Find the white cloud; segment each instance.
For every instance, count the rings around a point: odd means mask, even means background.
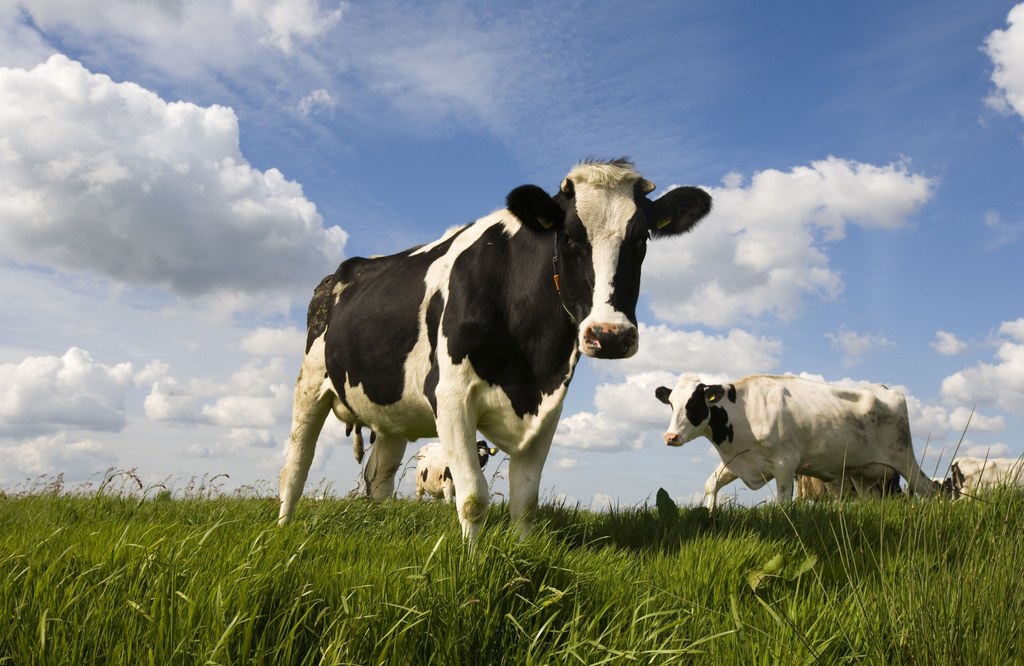
[[[645,265],[645,289],[657,318],[672,323],[699,323],[712,326],[726,326],[754,317],[769,315],[788,321],[797,316],[803,298],[835,299],[843,289],[842,277],[830,268],[825,246],[844,237],[846,224],[886,229],[899,227],[932,196],[934,181],[909,171],[904,164],[877,166],[831,157],[787,172],[768,170],[756,173],[747,187],[737,185],[743,181],[734,175],[725,180],[734,186],[709,188],[714,200],[714,211],[691,234],[652,243]]]
[[[896,344],[881,335],[857,333],[842,327],[838,333],[827,333],[826,338],[830,340],[832,348],[842,352],[844,365],[849,366],[856,365],[867,354],[882,348],[892,347]]]
[[[967,343],[961,340],[954,334],[950,332],[940,330],[936,332],[936,339],[931,343],[931,347],[939,353],[943,355],[950,356],[957,355],[964,352],[967,348]]]
[[[304,349],[306,333],[294,327],[275,329],[263,327],[259,327],[241,341],[241,349],[257,356],[283,356],[298,359]]]
[[[117,456],[107,447],[90,439],[76,439],[64,432],[53,435],[45,435],[11,445],[0,444],[0,457],[5,462],[0,467],[0,484],[7,485],[33,477],[63,473],[65,481],[70,482],[87,480],[106,469],[117,466]]]
[[[554,469],[566,470],[578,468],[581,464],[577,459],[569,457],[560,457],[553,461],[552,465]]]
[[[1024,414],[1024,317],[1013,321],[1005,322],[1000,326],[996,340],[997,347],[995,363],[981,363],[948,376],[942,381],[941,394],[946,404],[963,406],[984,405],[994,405],[1007,411]]]
[[[272,293],[307,287],[339,262],[347,234],[337,227],[325,229],[314,205],[304,197],[300,186],[272,168],[264,172],[251,168],[239,151],[238,121],[232,110],[219,106],[202,107],[184,102],[168,103],[143,88],[89,72],[79,64],[59,55],[30,70],[0,68],[0,96],[6,101],[0,114],[0,232],[0,253],[14,261],[44,264],[59,270],[95,273],[127,284],[160,286],[187,297],[219,292]]]
[[[771,338],[759,337],[740,329],[733,329],[724,335],[710,335],[700,331],[685,331],[672,328],[666,325],[651,325],[640,323],[640,343],[638,353],[631,358],[595,366],[600,369],[609,369],[626,374],[656,371],[666,371],[677,375],[686,372],[734,376],[768,371],[775,367],[783,347],[781,342]]]
[[[1024,118],[1024,4],[1019,4],[1011,9],[1007,17],[1008,27],[1004,30],[995,30],[986,38],[984,50],[991,59],[995,67],[990,78],[996,86],[996,91],[986,99],[986,103],[992,108],[1002,113],[1014,112]]]
[[[298,111],[301,116],[306,117],[313,115],[326,115],[330,116],[337,105],[337,101],[334,98],[327,90],[321,88],[312,91],[301,99],[297,106]]]
[[[268,361],[248,363],[233,374],[227,382],[217,382],[207,379],[193,379],[186,385],[179,384],[173,377],[166,377],[153,384],[144,402],[145,413],[150,420],[171,422],[187,425],[216,425],[239,429],[267,429],[287,423],[290,412],[292,394],[290,385],[282,380],[285,375],[283,361],[275,356]]]
[[[97,431],[120,431],[125,425],[125,395],[133,384],[133,371],[131,363],[126,362],[113,365],[106,365],[95,362],[85,350],[72,347],[61,357],[29,357],[18,363],[0,364],[0,436],[18,436],[49,433],[68,426]]]
[[[30,3],[16,2],[0,9],[1,22],[23,27],[21,31],[11,30],[11,40],[17,44],[27,42],[21,11],[45,33],[58,37],[61,42],[73,48],[83,48],[102,40],[109,42],[107,58],[126,57],[183,77],[196,77],[205,68],[232,70],[243,68],[262,52],[267,50],[288,56],[293,54],[296,44],[315,40],[340,23],[343,12],[343,3],[326,3],[323,9],[316,0],[241,0],[206,2],[138,2],[134,0],[79,0],[69,3],[58,0],[34,0]]]

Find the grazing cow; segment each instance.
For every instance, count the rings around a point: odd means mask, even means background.
[[[423,445],[417,455],[416,482],[416,499],[421,499],[425,493],[435,498],[442,498],[449,503],[455,494],[454,484],[444,449],[438,442]],[[488,446],[486,440],[478,440],[477,445],[480,469],[484,468],[490,457],[497,454],[497,449]]]
[[[856,497],[882,497],[902,494],[899,474],[886,465],[878,465],[859,473],[858,479],[861,485],[861,490],[857,491],[851,478],[844,478],[826,481],[804,474],[796,475],[795,498],[799,500],[846,499]]]
[[[606,162],[585,161],[572,168],[553,197],[536,185],[522,185],[508,194],[505,208],[449,232],[434,242],[388,256],[349,259],[317,286],[308,310],[305,354],[296,385],[289,450],[280,477],[280,524],[288,523],[302,492],[322,425],[331,411],[346,424],[364,424],[378,436],[364,469],[367,493],[378,501],[390,496],[408,440],[437,436],[444,447],[457,493],[457,512],[465,539],[475,540],[489,501],[487,484],[475,456],[477,430],[509,457],[509,514],[528,533],[537,504],[541,474],[574,369],[581,355],[603,358],[626,358],[638,348],[636,314],[642,264],[648,239],[685,233],[711,210],[711,197],[699,188],[679,187],[652,201],[648,196],[656,186],[639,175],[627,159]]]
[[[947,483],[953,497],[974,495],[981,491],[1003,486],[1024,486],[1024,458],[988,458],[962,457],[956,459],[951,466],[949,478],[943,484]]]
[[[830,481],[847,477],[862,496],[865,479],[877,478],[880,466],[888,466],[908,480],[910,487],[927,496],[933,491],[931,482],[921,471],[913,453],[905,398],[898,392],[877,384],[850,389],[793,376],[753,375],[729,384],[704,384],[696,376],[684,375],[674,389],[658,387],[655,397],[674,408],[669,427],[663,438],[667,444],[676,447],[703,435],[715,445],[722,462],[705,483],[705,505],[713,510],[719,489],[739,477],[752,490],[775,478],[779,503],[792,501],[795,474],[800,473]]]

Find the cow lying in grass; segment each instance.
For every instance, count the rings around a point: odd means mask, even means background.
[[[441,498],[450,503],[455,495],[455,488],[446,453],[439,441],[422,447],[417,455],[416,484],[416,499],[421,499],[425,493],[437,499]],[[489,446],[485,440],[478,440],[477,445],[477,451],[481,470],[485,467],[490,457],[497,454],[497,449]]]

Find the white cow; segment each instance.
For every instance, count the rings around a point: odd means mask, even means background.
[[[909,488],[928,496],[934,489],[919,467],[913,453],[905,396],[880,384],[848,388],[791,376],[753,375],[728,384],[703,384],[697,376],[684,375],[673,389],[658,387],[656,397],[674,409],[664,440],[669,446],[679,446],[703,435],[715,445],[722,462],[705,483],[705,506],[715,509],[718,490],[739,477],[751,489],[759,489],[768,481],[775,478],[778,502],[785,503],[793,500],[794,477],[798,472],[828,481],[848,477],[861,496],[865,491],[863,479],[876,477],[880,465],[891,468],[908,480]]]
[[[953,496],[970,496],[982,491],[1002,486],[1024,486],[1024,458],[990,458],[960,457],[955,460],[950,469],[950,480]]]
[[[440,442],[436,442],[422,446],[417,455],[416,484],[416,499],[421,499],[425,493],[437,498],[441,498],[450,503],[455,495],[454,481],[449,467],[448,458]],[[485,467],[489,457],[497,454],[497,449],[488,446],[486,440],[478,440],[477,449],[481,470]]]

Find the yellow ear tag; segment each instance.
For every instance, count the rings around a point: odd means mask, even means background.
[[[546,229],[550,229],[554,223],[542,217],[538,216],[537,219],[540,224]]]
[[[714,402],[717,400],[717,396],[716,394],[712,394],[708,397],[708,401],[709,403]]]
[[[662,229],[668,225],[672,222],[672,218],[670,217],[662,221],[656,223],[656,228],[658,229]]]

